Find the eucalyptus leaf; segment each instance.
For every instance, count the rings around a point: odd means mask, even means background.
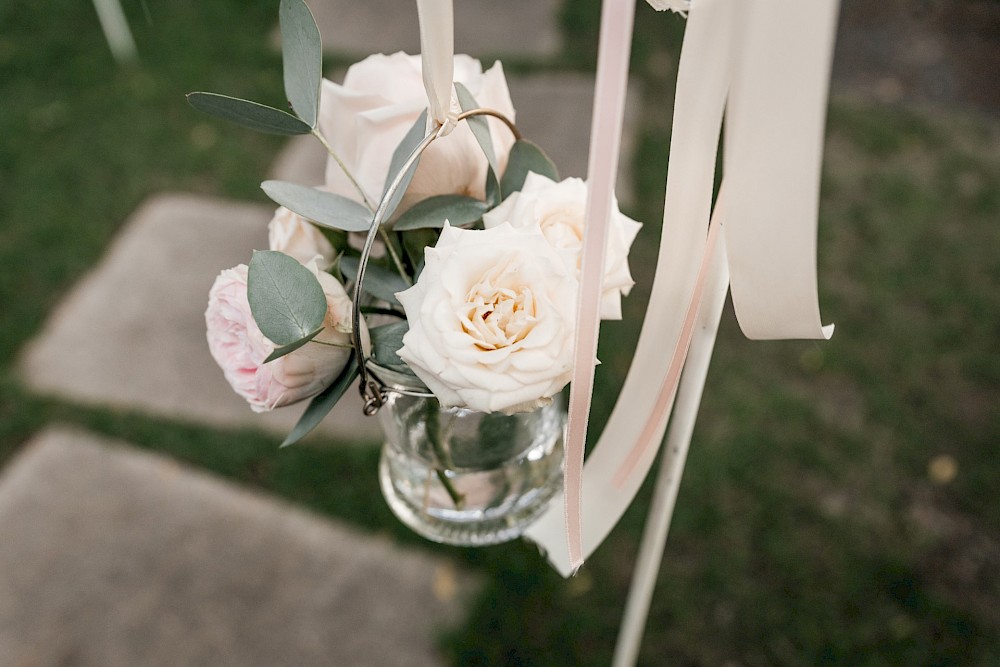
[[[322,327],[328,308],[326,297],[318,280],[312,272],[296,260],[280,252],[274,251],[255,251],[249,266],[247,283],[249,304],[255,321],[263,334],[278,346],[291,345],[312,334]]]
[[[293,429],[279,447],[285,447],[296,443],[314,429],[333,408],[357,377],[359,373],[356,355],[352,352],[345,368],[334,382],[322,392],[313,398]]]
[[[268,363],[286,355],[298,349],[308,343],[325,328],[322,326],[310,334],[292,343],[277,348],[265,359],[263,363]]]
[[[442,228],[446,220],[454,226],[460,226],[474,222],[480,219],[487,208],[486,204],[478,199],[461,195],[437,195],[421,201],[403,213],[396,221],[393,226],[394,230],[399,232],[424,228]]]
[[[503,199],[501,187],[497,179],[496,175],[492,169],[487,169],[484,189],[487,209],[490,209],[498,205]]]
[[[311,127],[300,119],[284,111],[248,100],[207,92],[192,92],[187,95],[187,100],[192,107],[201,111],[230,121],[245,127],[268,134],[287,135],[307,134],[311,132]]]
[[[494,174],[499,174],[500,170],[497,161],[486,116],[478,115],[465,119],[482,149]],[[457,97],[463,111],[468,111],[479,108],[478,104],[472,94],[463,84],[456,82],[455,87]]]
[[[559,180],[558,171],[555,165],[542,149],[532,142],[523,139],[515,142],[510,152],[506,169],[501,182],[501,189],[504,198],[521,189],[529,172],[534,172],[555,181]]]
[[[402,321],[375,327],[369,330],[372,348],[371,357],[376,364],[393,371],[410,375],[414,375],[413,371],[398,355],[398,350],[403,346],[403,337],[409,329],[408,322]]]
[[[367,232],[372,222],[372,215],[364,205],[343,196],[290,182],[270,180],[262,183],[261,187],[270,198],[277,203],[322,226],[338,230],[352,232]]]
[[[410,287],[398,274],[377,264],[369,262],[366,268],[363,290],[376,298],[391,304],[400,305],[395,296],[396,292],[404,291]],[[345,256],[340,260],[340,268],[345,277],[349,280],[356,280],[360,258]]]
[[[384,199],[389,187],[413,150],[418,146],[425,136],[427,120],[427,113],[425,109],[421,114],[394,151],[386,179],[382,197]],[[419,157],[406,172],[398,187],[389,201],[385,215],[383,220],[390,220],[410,183],[419,163]]]
[[[322,72],[322,50],[320,33],[311,12],[303,0],[281,0],[279,11],[279,19],[282,42],[283,68],[285,92],[296,114],[313,129],[317,124]]]
[[[416,281],[423,269],[425,260],[424,252],[427,247],[434,247],[439,236],[438,230],[431,228],[413,229],[401,235],[404,248],[413,269],[414,281]]]

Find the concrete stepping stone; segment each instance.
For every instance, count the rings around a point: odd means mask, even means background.
[[[40,334],[28,345],[20,360],[20,371],[30,389],[85,404],[114,406],[211,426],[264,428],[282,438],[293,426],[306,404],[283,408],[267,414],[256,414],[229,386],[209,353],[205,336],[204,314],[209,289],[219,271],[250,260],[253,249],[267,249],[266,225],[275,208],[192,195],[166,194],[148,199],[127,222],[97,267],[74,287],[53,312]],[[363,416],[357,392],[349,392],[318,429],[323,434],[351,441],[378,441],[380,437],[376,421]]]
[[[462,0],[454,4],[455,48],[457,53],[508,55],[538,57],[553,56],[559,52],[562,44],[559,23],[560,2],[556,0],[509,0],[500,4],[486,0]],[[377,52],[390,53],[402,50],[411,53],[420,53],[419,28],[415,3],[395,0],[367,0],[363,2],[352,2],[348,0],[309,0],[308,4],[316,20],[326,52],[365,56]]]
[[[594,86],[594,76],[586,74],[559,72],[551,72],[526,76],[509,76],[508,83],[516,112],[516,122],[523,135],[543,147],[559,168],[561,176],[586,177]],[[290,140],[272,167],[271,178],[315,185],[322,183],[326,156],[325,150],[313,136],[305,135]],[[640,119],[639,110],[641,96],[637,85],[630,85],[623,131],[617,196],[623,204],[631,203],[633,195],[631,164]]]
[[[0,665],[71,665],[81,667],[208,665],[251,667],[260,665],[417,667],[443,664],[434,646],[439,633],[459,620],[463,608],[459,596],[473,591],[477,583],[445,559],[394,546],[387,539],[365,535],[179,465],[163,457],[75,431],[53,427],[34,438],[0,476]]]

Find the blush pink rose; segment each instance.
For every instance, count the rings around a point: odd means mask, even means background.
[[[315,259],[305,265],[316,274],[327,297],[328,307],[324,330],[316,339],[291,353],[265,364],[265,360],[277,346],[263,335],[253,318],[247,296],[247,281],[248,267],[244,264],[222,271],[211,288],[206,313],[207,336],[210,352],[234,390],[249,403],[254,412],[264,412],[313,397],[333,382],[345,367],[351,352],[351,302],[342,285],[332,275],[317,270]]]

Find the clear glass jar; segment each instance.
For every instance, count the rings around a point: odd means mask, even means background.
[[[435,542],[466,546],[483,546],[516,539],[544,510],[553,496],[561,487],[564,432],[566,413],[561,396],[554,396],[552,404],[531,412],[512,414],[486,413],[460,408],[441,408],[436,399],[414,397],[390,392],[377,416],[385,436],[380,465],[380,483],[385,500],[399,519],[417,533]]]

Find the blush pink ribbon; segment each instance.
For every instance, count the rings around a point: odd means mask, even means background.
[[[588,171],[588,186],[575,344],[574,370],[571,382],[564,468],[565,529],[567,534],[570,565],[575,571],[583,562],[582,535],[582,481],[585,443],[592,397],[600,320],[599,311],[606,244],[619,158],[635,5],[634,0],[605,0],[602,9],[599,55],[594,98]]]

